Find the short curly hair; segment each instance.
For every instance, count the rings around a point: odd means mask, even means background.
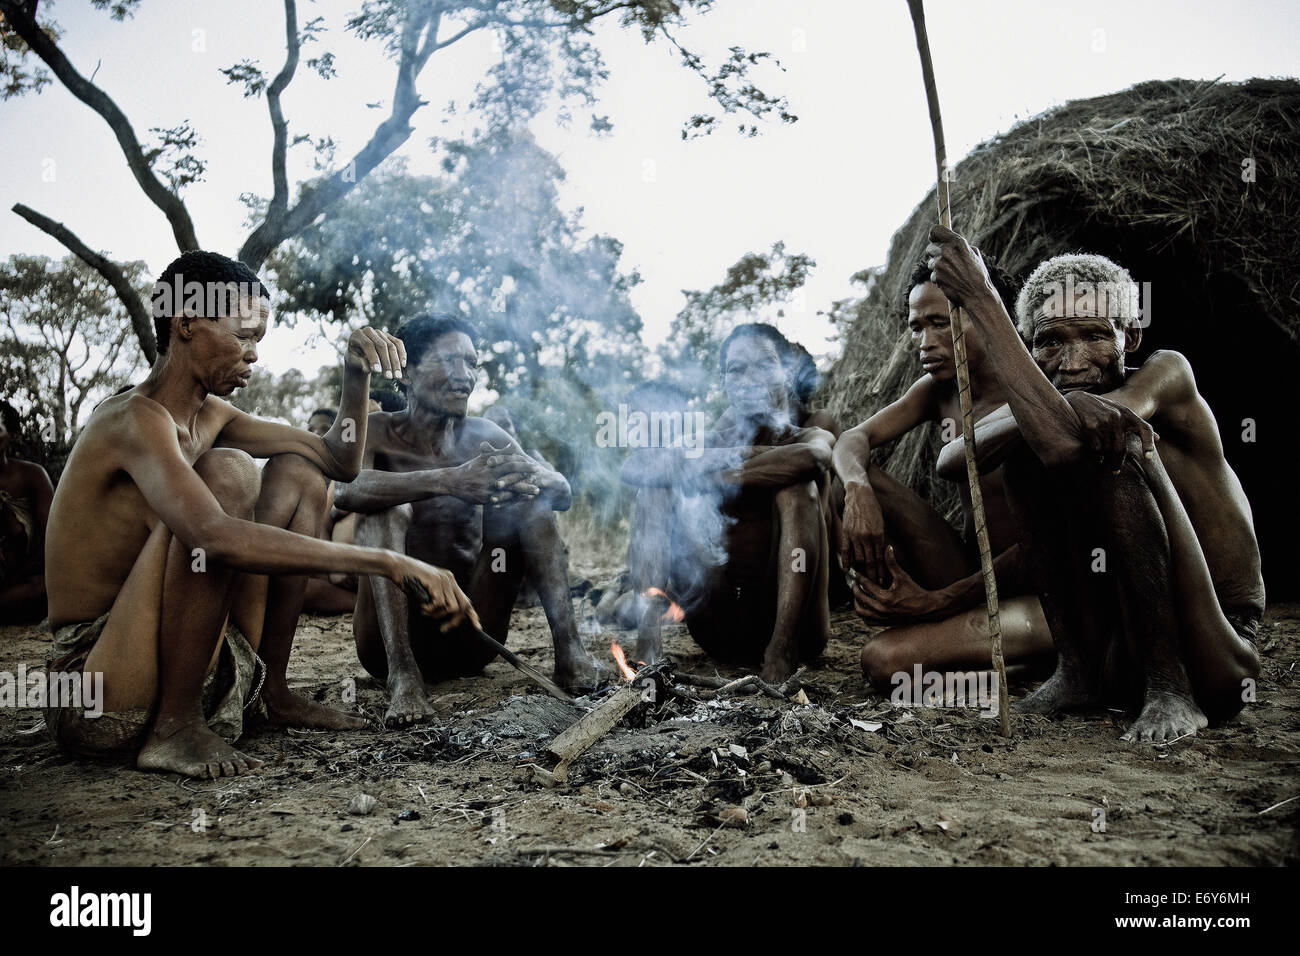
[[[426,352],[437,339],[451,332],[461,332],[468,336],[472,342],[476,342],[477,334],[473,327],[462,317],[451,313],[429,313],[417,316],[404,323],[397,329],[396,334],[405,347],[408,367],[413,368],[418,365]]]
[[[1016,301],[1017,328],[1025,342],[1031,342],[1043,307],[1048,301],[1071,294],[1090,294],[1094,296],[1098,309],[1114,321],[1119,328],[1126,328],[1138,321],[1138,286],[1128,271],[1108,258],[1097,254],[1073,253],[1056,256],[1043,262],[1030,274]]]
[[[198,283],[206,290],[219,290],[223,292],[231,287],[257,288],[259,297],[270,299],[270,293],[253,270],[243,263],[215,252],[193,250],[184,253],[170,263],[155,282],[151,296],[157,341],[157,352],[162,355],[168,351],[172,321],[182,313],[189,295],[187,291],[191,283]],[[231,313],[230,309],[238,307],[238,301],[231,302],[227,294],[204,296],[205,310],[208,303],[213,303],[215,314],[202,316],[215,320]]]

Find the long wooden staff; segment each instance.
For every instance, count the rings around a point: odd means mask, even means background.
[[[1009,703],[1001,634],[998,595],[975,451],[973,412],[962,308],[953,309],[950,303],[950,316],[968,481],[986,599],[987,614],[992,648],[992,662],[998,678],[999,709],[1002,736],[1010,737]],[[952,228],[945,144],[934,72],[928,41],[922,0],[908,0],[920,57],[934,141],[937,172],[937,190],[940,221],[946,228]]]

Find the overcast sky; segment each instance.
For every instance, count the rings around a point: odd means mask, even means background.
[[[766,126],[759,138],[743,139],[726,128],[703,140],[680,140],[683,119],[709,108],[699,78],[685,71],[661,43],[649,46],[611,21],[596,32],[612,74],[597,109],[614,123],[612,135],[595,140],[582,121],[565,130],[548,117],[534,124],[535,135],[569,172],[562,198],[568,209],[583,207],[585,226],[625,243],[624,267],[645,279],[632,295],[651,344],[661,341],[686,289],[708,288],[742,255],[781,241],[818,261],[799,312],[779,324],[818,356],[837,350],[818,311],[855,292],[850,275],[884,260],[889,240],[934,180],[932,141],[910,20],[904,0],[719,0],[712,14],[694,19],[681,38],[715,63],[732,44],[773,52],[786,70],[761,73],[764,88],[787,96],[798,123]],[[1296,75],[1300,66],[1300,5],[1293,0],[1162,2],[929,2],[927,16],[950,157],[955,162],[977,144],[1024,118],[1069,100],[1112,92],[1149,79]],[[45,3],[65,30],[63,46],[73,63],[114,97],[144,140],[150,127],[173,127],[188,118],[201,134],[207,177],[184,194],[203,246],[233,255],[246,235],[240,192],[270,193],[270,130],[264,100],[245,100],[216,70],[249,56],[274,73],[284,55],[279,4],[265,0],[145,0],[134,20],[118,24],[79,0]],[[61,256],[66,250],[8,210],[19,201],[63,222],[91,246],[119,259],[144,259],[155,274],[177,253],[167,223],[137,187],[105,122],[55,82],[40,95],[0,104],[0,255],[22,252]],[[318,14],[333,28],[339,78],[325,84],[303,69],[283,99],[291,133],[332,134],[346,157],[368,138],[391,97],[393,69],[374,48],[342,36],[339,27],[358,0],[300,2],[300,22]],[[432,104],[416,115],[416,132],[402,149],[416,171],[432,170],[427,139],[446,129],[439,111],[448,98],[463,100],[494,55],[490,36],[477,34],[434,58],[419,81],[420,93]],[[295,365],[311,373],[332,355],[323,347],[309,348],[301,328],[272,330],[261,352],[264,366],[279,373]],[[294,182],[311,175],[306,146],[290,167]]]

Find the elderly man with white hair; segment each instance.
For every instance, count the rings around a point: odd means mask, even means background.
[[[1046,261],[1028,278],[1018,300],[1014,326],[978,257],[960,234],[936,226],[928,252],[936,282],[951,301],[961,304],[990,364],[1009,397],[1007,410],[987,416],[975,431],[980,470],[1004,464],[1009,499],[1023,527],[1023,541],[1059,655],[1055,674],[1018,707],[1027,712],[1048,713],[1115,702],[1139,710],[1124,739],[1165,743],[1234,716],[1252,697],[1260,663],[1253,641],[1264,609],[1264,588],[1251,508],[1237,477],[1226,462],[1216,418],[1198,391],[1189,361],[1176,351],[1155,351],[1138,370],[1125,365],[1142,340],[1135,284],[1126,270],[1100,255],[1065,255]],[[964,445],[959,438],[944,448],[939,471],[951,474],[963,468]]]

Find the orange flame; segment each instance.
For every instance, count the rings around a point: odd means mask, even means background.
[[[613,640],[610,647],[611,653],[619,668],[625,680],[629,682],[633,681],[636,675],[634,671],[629,667],[623,650],[617,642]]]
[[[660,596],[669,601],[669,607],[661,617],[661,621],[672,623],[679,623],[684,619],[685,615],[683,609],[677,604],[662,590],[656,587],[652,587],[643,592],[643,596],[648,597]]]

